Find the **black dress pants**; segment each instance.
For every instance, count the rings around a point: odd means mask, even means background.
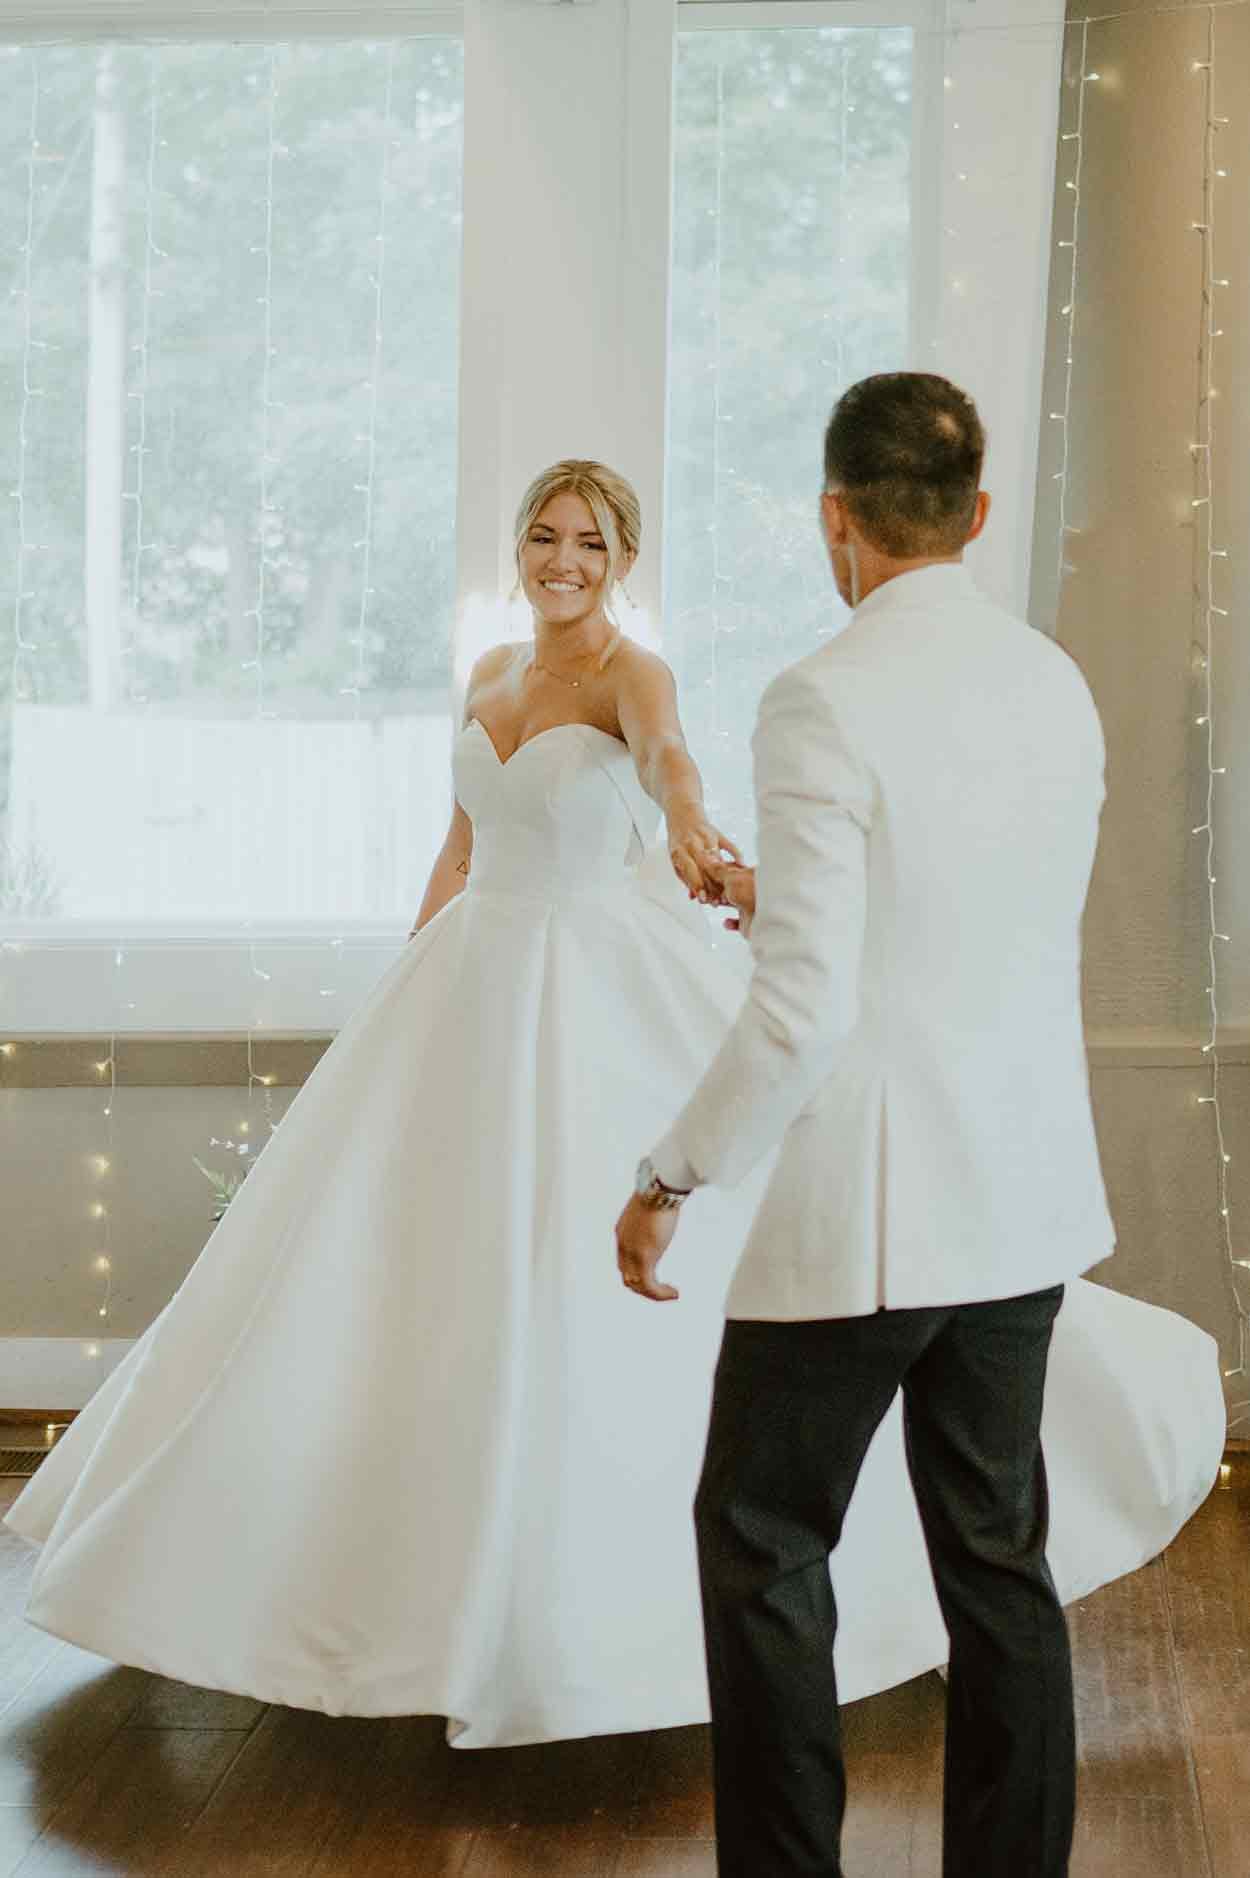
[[[828,1567],[866,1450],[899,1387],[903,1392],[907,1460],[950,1643],[944,1805],[943,1878],[1064,1878],[1073,1829],[1075,1764],[1072,1682],[1067,1628],[1045,1557],[1048,1504],[1039,1424],[1051,1331],[1064,1292],[1057,1288],[1006,1300],[806,1322],[729,1321],[721,1351],[696,1516],[712,1709],[719,1874],[724,1878],[844,1878],[839,1846],[846,1791],[832,1654],[837,1618]]]

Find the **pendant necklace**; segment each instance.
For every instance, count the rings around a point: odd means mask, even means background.
[[[554,671],[545,665],[535,655],[530,657],[528,669],[541,671],[574,689],[581,688],[582,678],[569,678]],[[619,627],[600,656],[597,671],[601,672],[622,637]]]

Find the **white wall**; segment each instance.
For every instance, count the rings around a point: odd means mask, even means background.
[[[248,1108],[243,1091],[218,1088],[124,1089],[117,1098],[112,1177],[108,1182],[114,1293],[105,1325],[97,1317],[104,1282],[92,1267],[104,1240],[89,1211],[105,1188],[92,1162],[108,1143],[99,1090],[12,1090],[0,1093],[0,1189],[5,1193],[6,1238],[0,1250],[0,1407],[80,1407],[112,1364],[166,1303],[211,1233],[212,1195],[191,1157],[224,1166],[227,1156],[209,1148],[210,1136],[235,1136]],[[1183,1313],[1214,1331],[1229,1331],[1224,1279],[1212,1230],[1212,1167],[1206,1111],[1196,1107],[1202,1069],[1159,1061],[1160,1051],[1124,1043],[1096,1049],[1095,1112],[1120,1249],[1096,1274],[1113,1287]],[[1243,1048],[1241,1062],[1228,1072],[1228,1115],[1235,1136],[1250,1140],[1250,1063]],[[1250,1205],[1250,1153],[1235,1170],[1234,1201],[1243,1219]],[[274,1114],[283,1114],[293,1092],[274,1090]]]
[[[267,1135],[263,1094],[222,1087],[121,1089],[114,1097],[112,1121],[105,1117],[103,1089],[11,1089],[0,1092],[0,1191],[4,1196],[0,1272],[0,1408],[80,1407],[124,1350],[165,1305],[200,1251],[212,1228],[213,1193],[193,1159],[218,1170],[238,1165],[238,1156],[210,1145],[212,1138],[262,1142]],[[276,1088],[270,1097],[273,1119],[280,1120],[294,1092]],[[111,1260],[111,1284],[94,1267],[101,1255]],[[107,1222],[93,1216],[98,1205],[107,1205]]]

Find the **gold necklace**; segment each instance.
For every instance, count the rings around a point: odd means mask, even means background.
[[[540,661],[535,654],[531,656],[527,669],[541,671],[572,688],[581,688],[582,678],[569,678],[552,670]],[[601,672],[622,636],[619,627],[600,656],[597,670]]]

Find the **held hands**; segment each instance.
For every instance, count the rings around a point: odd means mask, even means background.
[[[726,930],[741,933],[744,938],[749,937],[752,922],[756,908],[756,869],[743,865],[728,865],[718,860],[705,863],[705,870],[718,897],[712,903],[733,907],[735,916],[727,919],[723,923]]]
[[[718,905],[724,903],[716,877],[716,870],[724,866],[722,855],[728,855],[741,867],[742,857],[734,843],[707,820],[702,809],[668,816],[668,841],[670,857],[675,873],[687,890],[689,897],[703,904]]]

